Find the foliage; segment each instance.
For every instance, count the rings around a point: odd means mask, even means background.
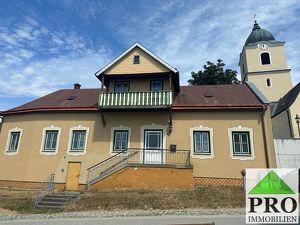
[[[240,82],[237,78],[237,71],[232,70],[230,69],[226,69],[224,70],[225,63],[220,59],[218,59],[216,64],[212,62],[208,61],[207,61],[206,65],[203,66],[204,70],[203,71],[201,70],[196,73],[197,72],[191,72],[191,74],[192,78],[188,80],[189,85],[205,85],[226,84],[239,84]]]

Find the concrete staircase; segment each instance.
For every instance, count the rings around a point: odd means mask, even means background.
[[[36,208],[49,208],[58,209],[62,208],[67,204],[79,198],[80,194],[79,192],[60,192],[58,193],[48,194],[37,204]]]

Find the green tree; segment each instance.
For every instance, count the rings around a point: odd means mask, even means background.
[[[194,71],[192,72],[191,73],[192,78],[188,80],[189,85],[205,85],[226,84],[239,84],[240,82],[237,78],[237,71],[236,71],[229,69],[224,70],[224,66],[225,66],[224,62],[220,59],[218,59],[216,64],[207,60],[206,65],[203,66],[204,70],[203,71],[201,70],[196,73]]]

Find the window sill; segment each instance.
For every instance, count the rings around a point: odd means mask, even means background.
[[[45,155],[56,155],[57,154],[57,150],[53,151],[41,151],[40,154]]]
[[[5,151],[5,155],[11,155],[9,156],[16,155],[18,154],[18,151],[14,152],[15,151]]]
[[[86,153],[86,151],[82,150],[84,151],[76,151],[72,150],[74,151],[70,150],[68,153],[68,155],[78,156],[83,155],[87,154]]]
[[[231,155],[231,158],[235,160],[254,160],[255,158],[255,156],[253,155]]]
[[[192,154],[192,158],[195,159],[212,159],[216,156],[213,154]]]

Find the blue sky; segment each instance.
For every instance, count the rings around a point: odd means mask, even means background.
[[[254,0],[244,1],[234,1],[150,0],[103,0],[99,1],[85,0],[50,0],[10,1],[0,0],[1,5],[0,10],[0,110],[11,108],[59,89],[66,88],[72,88],[73,83],[80,82],[84,88],[100,86],[98,81],[93,74],[137,41],[179,70],[181,75],[181,84],[186,84],[186,80],[190,78],[190,72],[200,70],[207,60],[215,61],[219,58],[223,59],[228,68],[239,70],[237,65],[240,51],[253,26],[253,15],[257,13],[257,19],[261,27],[271,31],[277,40],[286,41],[286,53],[289,66],[292,70],[294,84],[300,81],[300,28],[299,24],[300,16],[300,5],[297,0],[271,1]]]

